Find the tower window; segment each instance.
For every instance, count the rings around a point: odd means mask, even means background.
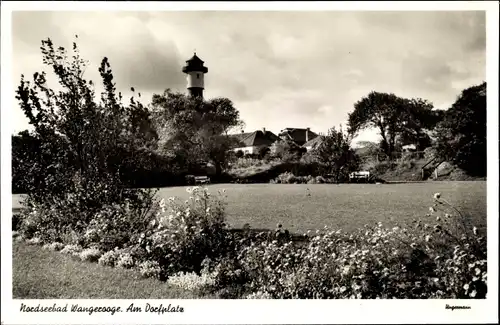
[[[200,76],[197,72],[197,79],[201,78],[200,77]]]

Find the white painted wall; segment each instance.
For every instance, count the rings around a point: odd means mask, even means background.
[[[187,74],[187,88],[195,87],[200,88],[204,88],[204,74],[203,72],[199,72],[193,71],[188,73]]]
[[[247,147],[242,147],[233,149],[234,152],[236,152],[240,150],[244,152],[242,153],[249,154],[258,153],[259,146],[249,146]]]

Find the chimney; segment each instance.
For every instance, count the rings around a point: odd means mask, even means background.
[[[309,133],[310,129],[309,126],[306,130],[306,135],[305,133],[306,140],[305,138],[306,144],[309,140]]]
[[[244,132],[244,130],[241,130],[242,135]]]
[[[264,128],[263,126],[262,131],[265,135],[266,131],[265,126]]]

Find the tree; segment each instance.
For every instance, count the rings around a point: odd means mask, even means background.
[[[338,130],[334,127],[327,132],[329,133],[325,136],[321,135],[321,139],[316,146],[312,148],[310,154],[320,163],[327,167],[328,173],[333,174],[336,180],[339,181],[348,177],[349,172],[356,170],[359,164],[359,159],[350,145],[351,140],[350,135],[345,133],[342,129],[342,127]]]
[[[48,169],[35,170],[41,159],[48,159],[49,157],[42,156],[41,147],[41,142],[27,130],[26,130],[12,136],[12,189],[13,193],[27,193],[30,189],[35,187],[47,178],[46,172],[48,172]]]
[[[404,99],[405,105],[401,117],[402,123],[401,132],[398,139],[399,145],[402,146],[415,143],[417,151],[422,151],[431,145],[432,141],[427,131],[433,130],[437,124],[441,121],[444,115],[444,111],[440,110],[433,110],[433,105],[427,101],[419,98],[415,99]]]
[[[269,147],[265,146],[263,147],[261,147],[258,151],[258,156],[260,160],[265,159],[269,157],[271,151]]]
[[[470,87],[462,91],[453,105],[445,113],[444,119],[437,127],[435,132],[436,140],[435,150],[440,158],[451,162],[464,170],[469,174],[475,176],[486,176],[486,159],[487,155],[486,140],[486,81],[481,84]]]
[[[52,69],[62,89],[57,92],[48,85],[45,71],[34,73],[32,83],[22,76],[16,93],[21,107],[33,128],[32,136],[39,149],[30,160],[32,167],[26,177],[32,177],[35,181],[30,183],[28,194],[28,204],[39,204],[51,207],[75,209],[73,217],[80,222],[85,222],[106,204],[122,203],[128,199],[138,210],[151,203],[150,199],[138,199],[153,196],[151,191],[128,188],[119,176],[124,159],[124,153],[132,154],[139,147],[147,146],[148,136],[144,131],[144,125],[148,124],[147,110],[132,98],[129,106],[123,105],[121,93],[117,95],[110,64],[106,56],[101,63],[99,69],[104,88],[100,102],[96,101],[93,81],[84,80],[84,73],[88,66],[86,61],[80,57],[78,46],[74,42],[71,57],[63,47],[55,48],[51,39],[42,40],[41,50],[44,64]]]
[[[424,130],[429,130],[434,128],[441,115],[433,111],[433,105],[427,101],[419,98],[415,99],[410,99],[402,98],[390,93],[370,92],[368,96],[364,97],[354,105],[354,111],[349,114],[348,121],[348,131],[350,135],[354,136],[360,131],[367,128],[378,128],[382,139],[381,144],[382,149],[387,156],[391,157],[398,143],[398,139],[415,143],[419,146],[426,146],[426,135]]]
[[[233,138],[228,136],[228,132],[233,129],[242,126],[243,122],[240,120],[238,110],[234,108],[233,103],[228,98],[215,98],[208,101],[198,97],[192,97],[179,93],[175,93],[168,90],[161,95],[155,94],[153,98],[152,105],[159,138],[159,150],[164,154],[173,158],[179,166],[185,166],[187,170],[194,169],[202,162],[212,162],[216,169],[216,175],[220,176],[228,161],[229,155],[228,151],[233,147]]]
[[[300,160],[303,154],[308,150],[296,144],[293,140],[289,139],[281,139],[273,143],[271,151],[274,156],[280,158],[285,161],[296,161]]]

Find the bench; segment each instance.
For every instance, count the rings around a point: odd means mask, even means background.
[[[370,178],[370,172],[366,171],[360,171],[356,172],[353,172],[349,174],[349,179],[351,182],[354,181],[358,182],[359,181],[368,181]]]
[[[210,178],[207,176],[196,176],[194,177],[195,183],[196,184],[209,184],[210,182]]]

